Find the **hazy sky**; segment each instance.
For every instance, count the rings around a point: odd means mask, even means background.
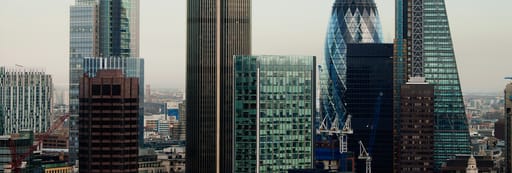
[[[503,77],[512,75],[512,57],[510,51],[512,47],[512,0],[446,0],[452,34],[463,91],[486,91],[501,92],[507,82]],[[20,64],[26,66],[45,67],[47,72],[53,75],[56,86],[66,86],[68,81],[69,19],[69,8],[75,0],[1,0],[0,13],[0,65],[9,66]],[[313,55],[323,58],[324,38],[333,0],[253,0],[253,54],[280,54]],[[146,61],[146,84],[150,84],[154,87],[185,88],[186,12],[186,0],[141,0],[141,43],[141,55]],[[394,35],[394,0],[376,0],[380,13],[386,42],[392,42]]]

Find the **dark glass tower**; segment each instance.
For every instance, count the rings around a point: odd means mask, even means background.
[[[251,0],[188,0],[187,5],[188,10],[187,31],[187,72],[186,93],[187,137],[186,162],[187,172],[215,172],[219,173],[232,172],[233,154],[233,69],[233,55],[247,55],[251,53]]]
[[[394,98],[395,138],[400,135],[399,125],[400,115],[400,87],[407,81],[409,77],[426,77],[426,82],[434,86],[434,113],[435,117],[434,136],[434,152],[435,170],[439,170],[442,163],[449,158],[457,154],[470,154],[470,143],[468,127],[461,90],[456,62],[444,0],[396,0],[396,29],[394,66]],[[397,143],[394,146],[398,147]]]
[[[355,153],[359,153],[359,146],[358,141],[362,141],[365,145],[372,158],[372,171],[379,172],[392,172],[392,145],[393,144],[392,137],[392,95],[393,97],[392,89],[393,85],[392,80],[392,68],[393,44],[347,44],[347,89],[346,94],[347,110],[352,116],[352,127],[354,131],[354,135],[349,135],[349,142],[348,149]],[[365,170],[365,160],[356,160],[356,171],[360,172]]]

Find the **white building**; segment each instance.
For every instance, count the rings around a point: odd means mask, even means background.
[[[46,71],[41,69],[18,67],[7,68],[5,67],[0,67],[0,134],[5,135],[16,133],[23,129],[30,129],[37,133],[45,132],[50,126],[50,116],[52,109],[52,102],[53,90],[52,77],[44,72]]]

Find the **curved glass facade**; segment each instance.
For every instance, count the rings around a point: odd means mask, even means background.
[[[333,6],[326,37],[325,48],[325,58],[320,69],[320,85],[321,89],[320,102],[320,121],[327,117],[327,123],[331,122],[337,117],[339,121],[338,123],[343,124],[347,116],[345,98],[347,75],[347,44],[354,43],[382,43],[383,39],[381,25],[377,7],[374,0],[336,0]],[[318,141],[317,154],[317,163],[327,158],[332,158],[329,160],[344,160],[342,155],[340,158],[338,148],[333,146],[324,148],[325,143],[332,143],[329,145],[338,145],[338,142],[334,142],[326,136],[321,136]],[[340,170],[345,172],[344,165],[347,163],[341,163]],[[319,151],[330,150],[329,152],[321,152]],[[332,125],[326,124],[328,128]]]
[[[320,78],[328,81],[321,81],[322,86],[321,99],[321,108],[322,116],[328,116],[334,119],[336,116],[341,120],[345,120],[345,110],[343,100],[343,96],[346,89],[346,43],[382,43],[382,32],[380,20],[376,5],[374,0],[336,0],[333,7],[326,37],[324,67],[320,74],[325,76]]]

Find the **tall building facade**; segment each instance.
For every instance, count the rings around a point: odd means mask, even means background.
[[[347,44],[347,84],[346,99],[347,104],[346,109],[352,116],[351,123],[354,134],[350,135],[348,139],[348,150],[357,153],[359,149],[358,141],[362,141],[366,146],[372,158],[372,171],[379,172],[392,172],[392,166],[393,146],[393,131],[392,124],[393,120],[392,113],[392,89],[393,85],[392,80],[392,76],[393,66],[392,62],[393,50],[393,44]],[[356,160],[356,170],[359,171],[365,170],[365,160]]]
[[[300,169],[313,168],[314,160],[313,150],[314,142],[314,123],[316,94],[316,58],[312,56],[236,56],[234,64],[234,106],[234,172],[240,173],[251,172],[287,172],[291,169]]]
[[[410,78],[412,79],[401,87],[401,108],[400,129],[401,131],[398,142],[400,147],[397,151],[399,154],[395,165],[394,165],[396,173],[408,172],[409,173],[430,173],[434,172],[434,161],[433,157],[434,153],[434,86],[425,82],[424,78]]]
[[[138,143],[139,87],[138,78],[126,77],[121,70],[99,70],[94,78],[86,75],[81,79],[79,97],[80,101],[79,118],[79,161],[79,172],[129,172],[134,173],[138,172]]]
[[[45,73],[45,71],[41,69],[20,67],[0,67],[0,103],[1,107],[0,128],[1,135],[7,135],[20,132],[20,130],[29,129],[37,133],[44,133],[50,126],[50,118],[52,111],[53,84],[51,75]]]
[[[83,60],[87,57],[119,57],[123,58],[130,57],[139,57],[139,0],[76,0],[74,5],[70,6],[70,62],[69,89],[70,132],[70,146],[69,151],[70,157],[70,162],[74,163],[78,157],[78,116],[79,102],[78,98],[79,88],[79,82],[84,72],[83,67]],[[140,141],[141,146],[144,141]]]
[[[445,0],[396,0],[396,29],[394,66],[394,105],[395,129],[399,129],[400,112],[400,87],[407,81],[409,76],[421,76],[426,78],[426,82],[434,86],[434,93],[435,97],[434,102],[435,125],[434,136],[434,150],[435,170],[439,170],[443,162],[457,154],[470,154],[470,143],[468,125],[465,112],[453,46],[446,9]],[[400,134],[400,130],[394,132],[398,137]]]
[[[139,79],[139,115],[139,146],[143,146],[144,140],[144,106],[144,78],[144,58],[123,57],[119,57],[101,58],[102,57],[90,58],[88,57],[83,59],[82,67],[85,75],[86,73],[90,77],[95,77],[98,70],[113,70],[117,69],[122,70],[126,77],[133,77]]]
[[[187,144],[186,156],[187,172],[232,172],[233,154],[233,129],[232,125],[233,121],[233,55],[247,55],[251,53],[251,0],[187,0],[188,13],[187,28],[187,76],[186,86]]]
[[[332,121],[338,120],[337,124],[343,125],[349,112],[346,111],[346,104],[345,96],[347,89],[347,44],[352,43],[382,43],[382,32],[379,14],[374,0],[336,0],[333,5],[328,27],[325,45],[325,54],[320,73],[320,115],[319,119],[322,120],[326,117]],[[344,163],[346,154],[339,157],[338,140],[327,135],[321,135],[317,138],[318,146],[317,148],[318,152],[317,159],[339,160]],[[340,171],[348,171],[341,162]],[[331,126],[330,122],[325,125]]]
[[[504,151],[505,157],[505,171],[511,172],[512,168],[511,170],[512,162],[512,83],[508,83],[510,84],[507,84],[505,90],[504,89],[504,94],[505,106],[504,104],[505,110],[505,128],[504,132],[505,136],[505,153]]]

